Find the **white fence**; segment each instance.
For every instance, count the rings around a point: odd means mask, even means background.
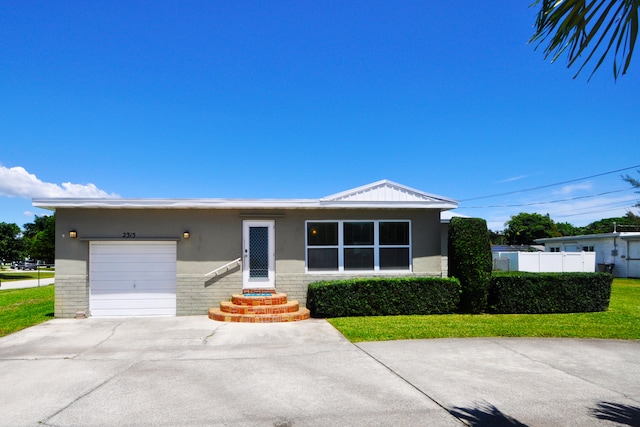
[[[596,272],[596,256],[595,252],[499,252],[493,254],[494,262],[494,269],[499,270],[534,272]],[[508,263],[504,261],[508,259]],[[508,267],[504,268],[506,264]]]

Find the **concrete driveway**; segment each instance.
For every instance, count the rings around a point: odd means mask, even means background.
[[[57,319],[0,339],[0,425],[5,426],[281,426],[373,426],[418,425],[440,426],[519,425],[543,426],[560,425],[640,425],[640,342],[622,341],[523,339],[475,339],[396,341],[352,345],[323,319],[284,324],[234,324],[214,322],[203,316],[152,319]]]

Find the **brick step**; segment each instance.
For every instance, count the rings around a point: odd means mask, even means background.
[[[213,320],[230,322],[251,323],[273,323],[299,321],[309,319],[310,315],[310,311],[306,308],[302,308],[297,311],[293,312],[274,314],[239,314],[223,312],[222,309],[210,308],[208,317]]]
[[[287,295],[283,293],[277,293],[273,294],[266,294],[254,295],[244,294],[242,295],[236,294],[232,296],[232,304],[242,306],[271,306],[285,304],[287,303]]]
[[[238,314],[274,314],[289,313],[299,311],[299,303],[296,301],[289,301],[282,304],[266,305],[240,305],[225,301],[220,304],[220,310],[225,313]]]
[[[244,294],[266,294],[264,295],[272,294],[276,294],[276,290],[273,288],[258,288],[254,289],[248,288],[244,288],[242,292]]]

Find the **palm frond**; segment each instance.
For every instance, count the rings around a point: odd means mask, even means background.
[[[567,53],[567,67],[571,68],[585,57],[574,76],[575,79],[589,62],[598,58],[589,78],[591,78],[611,52],[613,58],[613,68],[614,80],[626,73],[630,65],[638,32],[638,13],[640,6],[640,0],[537,0],[530,6],[534,7],[541,6],[536,18],[534,35],[530,38],[530,43],[535,43],[537,48],[546,43],[544,50],[545,59],[551,58],[552,62]]]

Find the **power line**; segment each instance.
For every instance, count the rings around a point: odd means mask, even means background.
[[[574,216],[586,215],[590,214],[606,212],[613,211],[621,209],[621,207],[616,207],[618,208],[613,208],[587,212],[570,214],[560,215],[554,214],[553,216],[557,218],[571,217]],[[628,207],[629,209],[632,207]]]
[[[620,192],[634,190],[631,188],[627,188],[590,195],[580,196],[569,198],[561,199],[543,202],[535,202],[520,204],[493,205],[481,206],[463,206],[460,208],[467,209],[479,209],[494,208],[517,207],[521,207],[550,204],[583,199],[616,193]]]
[[[459,200],[462,202],[502,196],[510,195],[515,194],[547,188],[555,186],[567,184],[584,180],[624,171],[640,167],[640,165],[633,166],[616,170],[602,173],[585,177],[546,185],[519,190],[508,192],[490,195],[476,197],[465,199]]]
[[[568,215],[575,214],[581,211],[590,211],[587,213],[596,213],[588,210],[595,209],[606,208],[606,210],[614,210],[624,208],[630,209],[635,207],[635,200],[631,199],[620,201],[613,203],[608,203],[580,208],[573,208],[566,210],[557,211],[551,214],[555,216],[564,214]]]

